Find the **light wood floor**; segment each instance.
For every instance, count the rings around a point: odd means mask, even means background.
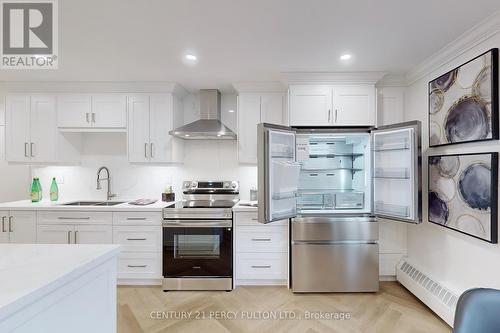
[[[421,333],[429,333],[452,332],[449,327],[403,287],[396,282],[382,282],[380,292],[376,294],[310,294],[300,295],[294,294],[285,287],[239,287],[231,292],[164,292],[158,287],[118,287],[118,332],[123,333],[154,332],[199,332],[203,333],[220,332],[266,333],[289,332],[340,332]],[[349,313],[351,318],[347,320],[322,319],[318,320],[305,320],[306,311],[313,312],[342,312]],[[280,311],[273,314],[289,317],[287,319],[269,319],[263,320],[240,318],[244,315],[250,316],[253,311],[260,311],[261,315],[269,315],[269,311]],[[234,311],[239,319],[208,319],[211,315],[215,316],[216,311]],[[191,319],[166,319],[167,315],[179,315],[183,312],[191,312]],[[163,319],[151,319],[151,311],[155,317],[163,316]],[[204,314],[207,319],[195,319]],[[290,319],[294,314],[296,319]]]

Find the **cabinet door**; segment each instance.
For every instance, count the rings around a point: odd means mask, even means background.
[[[10,243],[27,243],[32,244],[36,243],[36,212],[32,211],[11,211],[8,225],[10,236]]]
[[[91,127],[91,112],[92,114],[91,96],[87,94],[68,94],[66,95],[61,95],[57,97],[57,126],[61,128],[84,128]]]
[[[285,120],[284,105],[285,107],[285,95],[281,94],[262,94],[261,97],[261,122],[279,125],[286,125]]]
[[[261,102],[260,95],[256,94],[240,94],[238,98],[238,150],[239,162],[244,163],[257,163],[257,126],[261,121],[260,117],[261,111]]]
[[[8,224],[9,212],[7,211],[0,211],[0,243],[9,243],[9,237]]]
[[[334,108],[333,121],[336,126],[375,126],[375,88],[372,86],[346,86],[344,87],[333,87],[333,98]]]
[[[333,118],[332,113],[332,90],[330,86],[294,86],[290,88],[290,126],[328,126],[332,125]]]
[[[75,228],[75,233],[73,243],[78,244],[112,244],[112,225],[106,225],[102,226],[98,225],[76,225]]]
[[[5,144],[7,161],[14,162],[24,162],[29,160],[30,124],[30,96],[26,95],[9,95],[6,99],[6,146]]]
[[[130,96],[128,100],[128,152],[129,162],[148,162],[150,157],[150,149],[149,145],[150,139],[150,126],[149,97],[145,95],[139,95],[137,96]]]
[[[70,225],[37,225],[37,234],[36,238],[38,243],[45,244],[72,244],[74,237],[74,227]]]
[[[41,162],[49,162],[55,160],[56,148],[56,134],[57,136],[56,121],[57,116],[56,107],[56,98],[52,96],[40,96],[36,95],[31,97],[31,110],[30,115],[31,127],[31,138],[29,148],[29,154],[32,161]]]
[[[126,102],[126,96],[119,94],[100,94],[98,95],[92,95],[92,110],[91,119],[92,127],[99,128],[126,128],[127,123]]]
[[[174,137],[168,134],[174,128],[173,117],[173,99],[172,95],[152,95],[150,98],[150,140],[149,153],[152,162],[172,162],[172,149]]]

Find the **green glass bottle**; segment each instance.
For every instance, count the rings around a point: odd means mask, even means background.
[[[50,200],[53,201],[58,201],[58,188],[57,184],[56,179],[57,178],[53,177],[50,189]]]
[[[43,193],[42,186],[40,182],[39,177],[36,177],[37,186],[39,187],[37,187],[39,194],[38,193],[39,201],[42,201],[43,197]]]
[[[40,200],[40,198],[39,193],[40,193],[38,184],[36,176],[33,180],[31,188],[31,200],[33,203],[41,201]]]

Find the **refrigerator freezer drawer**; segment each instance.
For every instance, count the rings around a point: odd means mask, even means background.
[[[333,217],[312,217],[294,218],[292,221],[292,242],[334,242],[351,241],[372,242],[377,241],[379,232],[378,227],[378,223],[374,217],[351,217],[347,218]]]
[[[296,244],[292,245],[292,291],[297,293],[308,292],[377,292],[379,289],[379,253],[378,244],[359,244]]]

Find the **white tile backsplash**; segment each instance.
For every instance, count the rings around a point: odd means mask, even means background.
[[[103,190],[96,190],[97,169],[101,166],[106,166],[110,169],[112,178],[112,191],[117,194],[117,199],[133,199],[141,197],[158,198],[166,187],[172,185],[179,198],[182,181],[192,179],[227,180],[239,180],[241,187],[241,199],[248,199],[250,188],[256,187],[257,179],[257,166],[239,165],[237,158],[237,141],[185,141],[185,162],[181,164],[164,165],[130,164],[127,159],[125,133],[89,133],[84,135],[82,161],[80,166],[64,166],[32,167],[33,176],[40,177],[44,192],[48,191],[52,177],[64,180],[64,184],[59,184],[60,200],[77,199],[106,199],[106,183],[103,181]]]

